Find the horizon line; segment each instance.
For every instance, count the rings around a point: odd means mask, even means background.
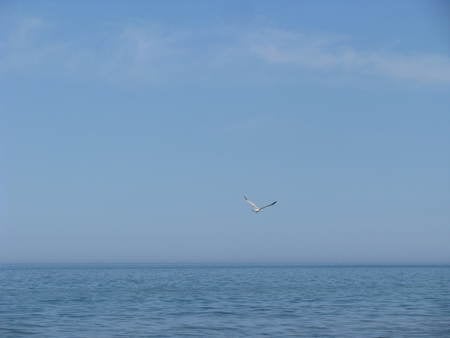
[[[446,266],[450,267],[450,262],[395,262],[391,263],[385,262],[311,262],[266,262],[244,261],[240,262],[220,261],[172,261],[168,262],[156,261],[46,261],[40,261],[0,262],[0,266],[11,265],[51,265],[55,266],[60,265],[118,265],[131,265],[176,266],[255,266],[273,266],[322,267],[421,267]]]

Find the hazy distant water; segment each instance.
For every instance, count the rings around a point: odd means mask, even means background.
[[[123,265],[45,266],[4,265],[0,267],[0,337],[136,337],[211,336],[234,337],[238,336],[371,337],[450,337],[450,267],[334,267],[188,266]]]

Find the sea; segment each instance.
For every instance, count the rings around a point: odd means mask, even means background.
[[[450,266],[306,266],[284,265],[120,264],[56,264],[44,265],[10,264],[0,266],[0,338],[31,337],[59,338],[69,337],[268,337],[450,337]]]

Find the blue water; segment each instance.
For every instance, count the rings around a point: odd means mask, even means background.
[[[264,266],[180,266],[130,265],[1,265],[0,270],[0,337],[145,337],[209,336],[229,337],[250,336],[355,337],[450,337],[450,267],[328,267]]]

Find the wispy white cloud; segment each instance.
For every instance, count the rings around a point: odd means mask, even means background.
[[[164,32],[156,27],[142,27],[130,25],[115,28],[106,33],[93,33],[89,36],[76,41],[56,38],[50,34],[46,34],[52,29],[40,18],[28,18],[18,22],[11,32],[0,39],[0,73],[31,71],[37,69],[49,68],[57,73],[73,76],[84,76],[95,77],[99,79],[118,80],[126,78],[140,79],[153,77],[154,73],[166,70],[173,64],[174,59],[181,58],[184,49],[181,42],[175,34]]]
[[[39,18],[28,18],[21,21],[7,34],[0,38],[0,72],[17,72],[43,68],[47,67],[56,72],[73,76],[85,76],[118,81],[129,79],[148,81],[162,81],[173,75],[190,76],[208,78],[208,71],[228,73],[245,64],[250,66],[255,62],[274,68],[281,65],[289,67],[298,72],[308,70],[310,75],[333,74],[348,74],[369,77],[379,76],[402,81],[411,81],[424,84],[450,84],[450,58],[446,55],[426,53],[410,53],[362,49],[351,45],[351,38],[305,34],[294,31],[271,29],[248,30],[230,29],[221,32],[213,31],[199,33],[165,30],[160,27],[146,24],[136,25],[128,25],[112,28],[104,35],[94,33],[78,41],[65,40],[49,33],[56,29]]]
[[[164,72],[177,63],[173,62],[181,57],[185,54],[185,50],[182,46],[180,38],[174,33],[168,33],[154,27],[144,27],[128,26],[121,29],[109,47],[109,55],[104,55],[104,65],[101,70],[103,74],[108,76],[123,75],[135,78],[143,78],[156,75],[156,72]]]
[[[336,38],[328,39],[308,36],[294,32],[275,30],[262,30],[262,31],[248,35],[246,39],[250,50],[259,58],[269,63],[276,64],[282,64],[298,66],[309,69],[327,71],[337,71],[367,75],[378,75],[403,80],[411,80],[424,83],[450,83],[450,59],[447,55],[431,54],[409,54],[397,52],[388,52],[372,50],[370,51],[358,49],[349,45],[347,40]]]
[[[61,51],[62,45],[54,40],[52,43],[47,43],[43,37],[45,31],[48,27],[42,19],[33,17],[24,19],[14,25],[9,32],[5,33],[0,38],[0,72],[15,71],[20,71],[24,69],[41,66],[47,60],[57,58]]]

